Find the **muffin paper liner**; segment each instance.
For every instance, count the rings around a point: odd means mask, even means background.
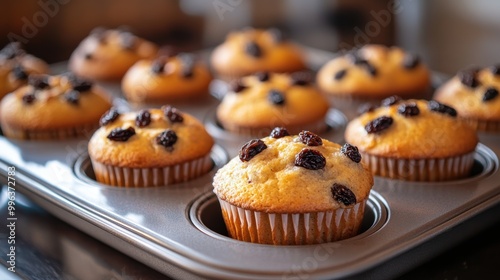
[[[171,166],[156,168],[134,168],[120,167],[103,164],[92,159],[91,159],[93,168],[97,181],[109,185],[123,187],[147,187],[166,186],[181,182],[185,182],[207,173],[212,169],[213,165],[210,155],[188,162]]]
[[[352,207],[348,208],[341,208],[323,212],[299,213],[267,213],[244,209],[231,204],[219,198],[223,217],[230,237],[242,241],[264,244],[283,245],[299,245],[323,243],[336,241],[348,238],[357,235],[363,220],[366,200],[356,204]]]
[[[500,121],[494,121],[482,120],[466,118],[463,118],[467,124],[468,123],[471,126],[478,131],[491,132],[496,132],[496,133],[500,132]]]
[[[286,128],[291,135],[297,134],[303,130],[308,130],[315,133],[321,133],[327,130],[328,126],[323,118],[321,120],[313,123],[301,125],[278,125],[270,127],[250,128],[252,127],[242,127],[235,125],[222,124],[223,128],[231,132],[246,136],[263,137],[269,136],[272,130],[277,126],[282,126]]]
[[[5,136],[9,138],[27,140],[60,140],[90,136],[99,126],[94,124],[90,125],[83,125],[76,127],[65,128],[49,130],[26,130],[14,128],[10,126],[4,124],[2,127],[2,131]]]
[[[366,153],[361,153],[363,163],[371,170],[374,175],[379,176],[410,181],[425,181],[430,182],[452,180],[467,177],[473,165],[475,151],[468,154],[445,158],[419,159],[404,159],[384,157],[370,155]]]

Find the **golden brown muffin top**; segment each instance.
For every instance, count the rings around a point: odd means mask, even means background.
[[[261,128],[259,127],[292,126],[307,124],[324,119],[330,105],[327,100],[310,81],[309,77],[306,73],[298,72],[291,74],[282,74],[262,72],[255,75],[245,77],[233,83],[231,91],[226,94],[217,109],[217,117],[222,123],[226,122],[242,127]]]
[[[383,106],[365,113],[350,122],[347,127],[345,133],[346,141],[358,147],[360,151],[379,156],[397,158],[421,159],[440,158],[462,155],[474,151],[478,141],[475,130],[459,119],[455,110],[436,101],[414,100],[401,100],[391,97],[382,101]]]
[[[10,43],[0,50],[0,99],[6,94],[11,92],[23,85],[27,83],[29,74],[45,74],[49,72],[49,66],[42,60],[26,53],[21,47],[19,43]]]
[[[317,77],[317,85],[324,91],[331,94],[342,95],[351,95],[363,97],[385,97],[396,94],[403,96],[406,94],[425,93],[430,89],[430,73],[426,66],[420,61],[418,57],[403,50],[397,47],[387,47],[380,45],[366,45],[360,49],[335,58],[324,65],[319,71]]]
[[[80,125],[98,124],[98,120],[103,113],[111,107],[111,103],[108,96],[103,89],[89,82],[70,73],[54,76],[44,75],[31,75],[28,81],[28,85],[24,86],[9,94],[2,100],[0,109],[2,122],[14,127],[31,130],[41,130],[76,127]]]
[[[208,95],[208,88],[211,81],[212,77],[207,67],[190,54],[182,53],[175,56],[168,57],[164,56],[151,60],[143,60],[139,61],[128,70],[122,81],[122,87],[125,94],[128,99],[135,102],[150,101],[181,100],[185,100],[197,96]]]
[[[211,57],[211,64],[218,73],[235,76],[245,76],[260,71],[283,72],[292,72],[302,70],[306,68],[304,57],[301,49],[285,38],[279,30],[275,29],[267,29],[269,30],[247,28],[246,30],[235,31],[228,34],[224,43],[215,48]]]
[[[90,141],[88,147],[91,158],[106,165],[134,168],[150,168],[170,166],[194,160],[205,156],[210,152],[214,142],[201,123],[195,118],[170,106],[165,106],[161,109],[152,109],[120,114],[114,107],[101,118],[101,128],[96,131]]]
[[[460,117],[475,119],[500,121],[500,97],[497,95],[500,88],[500,66],[493,66],[488,68],[463,70],[436,90],[435,99],[456,109]]]
[[[275,128],[269,137],[252,140],[243,146],[239,156],[234,158],[217,172],[213,180],[214,192],[222,199],[239,207],[267,213],[300,213],[333,210],[339,208],[348,208],[368,198],[369,193],[373,184],[373,175],[360,163],[361,157],[356,148],[348,144],[341,146],[305,130],[298,135],[289,136],[283,128]]]
[[[127,31],[110,29],[96,28],[91,33],[91,34],[82,41],[72,54],[69,61],[69,66],[70,70],[81,76],[91,79],[104,80],[114,80],[122,78],[128,69],[136,62],[142,59],[152,59],[157,55],[158,47],[153,43],[145,40]]]

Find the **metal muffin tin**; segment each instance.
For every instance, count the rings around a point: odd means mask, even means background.
[[[294,246],[276,246],[256,244],[234,240],[227,236],[217,200],[212,191],[211,181],[216,170],[237,154],[239,147],[250,138],[227,133],[217,125],[214,114],[215,98],[197,105],[184,104],[179,107],[201,119],[217,142],[211,154],[215,168],[209,173],[190,182],[166,187],[136,189],[107,186],[96,182],[86,150],[87,140],[82,139],[63,141],[16,141],[0,136],[0,181],[7,181],[8,166],[16,166],[16,189],[56,216],[111,246],[171,277],[185,279],[320,279],[374,277],[391,277],[413,267],[486,226],[500,219],[500,215],[490,211],[498,207],[500,201],[499,136],[481,135],[482,144],[477,147],[473,172],[465,179],[439,183],[407,182],[376,177],[374,187],[369,198],[361,232],[356,236],[342,241],[316,245]],[[346,119],[339,111],[332,109],[325,120],[330,128],[321,136],[337,142],[342,142]],[[116,96],[115,104],[124,109],[136,108],[122,99],[117,84],[104,85]],[[333,54],[311,51],[309,56],[325,62]]]

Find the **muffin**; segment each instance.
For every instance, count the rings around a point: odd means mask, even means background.
[[[165,106],[160,109],[152,109],[120,114],[117,110],[113,108],[103,115],[100,122],[102,126],[93,135],[88,145],[89,154],[97,181],[110,185],[124,187],[135,187],[164,186],[187,181],[206,173],[214,166],[209,155],[214,142],[203,126],[197,119],[170,106]]]
[[[153,60],[143,60],[139,61],[131,67],[122,80],[122,89],[127,99],[135,103],[166,102],[204,98],[208,96],[208,90],[212,77],[207,67],[200,62],[195,60],[193,55],[182,53],[175,56],[167,57],[160,57]]]
[[[329,108],[328,100],[324,97],[310,81],[310,77],[301,72],[290,74],[284,74],[261,72],[254,75],[245,77],[233,82],[230,91],[225,95],[216,112],[217,119],[224,129],[244,135],[251,135],[260,136],[267,135],[275,126],[286,126],[291,133],[297,133],[304,129],[319,133],[326,129],[325,117]]]
[[[373,178],[370,172],[360,163],[361,157],[356,148],[348,143],[342,146],[321,138],[310,131],[303,131],[298,135],[290,136],[285,128],[275,128],[269,137],[251,140],[242,147],[240,153],[226,165],[218,170],[213,180],[214,191],[219,200],[224,220],[230,236],[238,240],[256,243],[280,245],[297,245],[330,242],[352,237],[358,233],[364,214],[365,205],[373,184]]]
[[[457,110],[459,117],[463,119],[472,126],[479,131],[496,132],[500,132],[500,99],[498,91],[500,88],[500,66],[492,66],[492,67],[480,69],[469,69],[460,72],[454,77],[437,89],[435,96],[436,100],[453,107]]]
[[[277,72],[294,72],[306,69],[306,66],[303,51],[297,46],[284,38],[283,34],[277,29],[271,29],[265,30],[248,28],[246,29],[229,33],[226,38],[225,42],[215,48],[211,56],[211,65],[218,76],[224,79],[230,79],[249,75],[260,71]]]
[[[0,113],[1,127],[5,136],[12,138],[30,140],[42,139],[49,140],[88,136],[98,127],[100,116],[112,106],[107,93],[104,90],[88,81],[69,73],[55,76],[43,75],[30,75],[27,85],[22,87],[4,97],[0,104]]]
[[[319,71],[317,77],[318,87],[329,96],[334,106],[338,107],[351,119],[355,117],[359,106],[365,103],[376,104],[381,100],[393,95],[398,95],[405,99],[414,98],[428,98],[431,93],[431,86],[430,73],[427,67],[420,61],[418,57],[397,47],[387,47],[380,45],[366,45],[360,49],[335,58],[324,65]]]
[[[29,74],[45,74],[49,73],[49,66],[42,60],[26,53],[21,47],[19,43],[10,43],[1,50],[0,51],[0,100],[7,94],[22,86],[27,84]]]
[[[363,157],[363,161],[375,175],[397,179],[416,181],[441,181],[462,178],[468,176],[473,165],[474,159],[474,153],[478,140],[476,133],[469,125],[457,118],[457,113],[453,108],[433,100],[429,101],[421,100],[403,100],[393,97],[383,101],[383,106],[365,113],[348,123],[345,133],[346,141],[358,147]]]
[[[92,31],[88,37],[83,40],[71,55],[68,66],[71,71],[83,77],[93,80],[118,80],[122,78],[127,71],[133,64],[142,59],[152,59],[157,55],[158,48],[155,44],[138,37],[129,32],[121,30],[108,30],[101,28],[97,28]]]

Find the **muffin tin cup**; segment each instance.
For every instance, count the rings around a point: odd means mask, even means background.
[[[254,243],[278,245],[299,245],[314,244],[332,242],[355,236],[358,232],[363,219],[366,200],[356,204],[352,207],[348,208],[341,208],[329,211],[304,213],[268,213],[246,209],[234,205],[219,198],[223,218],[230,236],[235,239]]]
[[[422,182],[397,180],[376,176],[374,185],[365,207],[363,222],[356,236],[338,241],[309,245],[280,246],[247,242],[228,237],[220,205],[211,184],[214,173],[235,155],[248,138],[227,131],[218,126],[212,106],[207,104],[203,111],[195,105],[185,110],[202,118],[216,141],[212,154],[213,169],[196,179],[164,187],[142,188],[126,188],[110,186],[96,181],[86,149],[88,141],[84,139],[60,141],[17,141],[0,136],[0,181],[6,182],[10,166],[16,167],[16,190],[26,195],[39,205],[66,222],[105,243],[175,279],[307,279],[370,278],[392,278],[456,244],[465,238],[498,221],[498,212],[500,197],[499,138],[492,134],[483,134],[476,150],[474,170],[467,178],[440,182]],[[320,136],[342,144],[346,119],[344,113],[332,108],[326,121],[331,128]],[[319,64],[328,60],[329,53],[311,49],[307,55]],[[116,89],[114,103],[128,111],[131,107],[121,96],[118,84],[112,84]]]
[[[132,168],[120,167],[103,164],[94,160],[91,160],[95,175],[98,182],[114,186],[127,187],[149,187],[166,186],[191,180],[205,174],[212,169],[213,165],[210,155],[188,162],[166,167],[156,168]]]
[[[431,182],[451,180],[467,177],[474,163],[474,152],[454,157],[442,158],[420,159],[409,159],[395,158],[376,156],[361,152],[363,163],[371,170],[374,175],[388,178],[405,180],[410,181],[424,181]]]

